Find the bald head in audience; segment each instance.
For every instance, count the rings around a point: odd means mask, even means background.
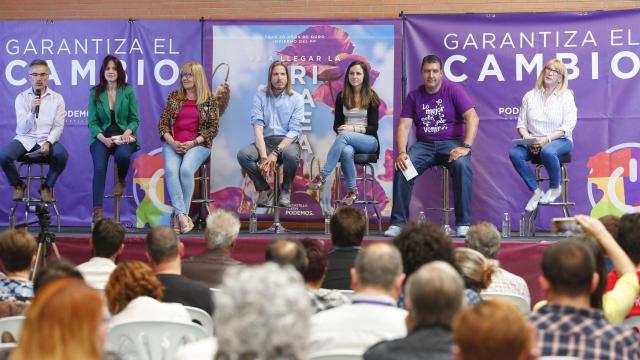
[[[405,277],[403,272],[402,259],[399,251],[393,246],[386,244],[374,244],[367,247],[362,251],[358,255],[355,262],[355,267],[351,269],[352,283],[352,289],[357,292],[383,293],[397,299],[401,291],[401,287]]]
[[[266,249],[265,256],[266,261],[270,261],[280,265],[281,266],[289,265],[293,267],[302,275],[304,274],[307,263],[306,255],[304,247],[297,241],[288,239],[274,239]]]

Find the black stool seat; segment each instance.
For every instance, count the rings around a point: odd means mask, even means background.
[[[571,152],[570,152],[559,158],[560,163],[563,164],[571,163],[572,159],[572,155]],[[536,155],[532,157],[531,161],[532,163],[537,165],[541,165],[542,163],[541,159],[539,155]]]
[[[363,164],[376,163],[378,160],[378,155],[375,153],[369,153],[371,154],[363,153],[358,153],[354,154],[354,163],[359,164]]]
[[[50,157],[48,154],[44,154],[38,150],[27,153],[18,158],[18,161],[21,162],[29,164],[37,164],[48,163],[50,159]]]

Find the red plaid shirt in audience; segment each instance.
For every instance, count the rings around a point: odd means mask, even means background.
[[[601,311],[593,309],[585,309],[554,304],[548,304],[530,315],[530,320],[537,329],[539,356],[571,356],[583,359],[603,360],[640,359],[640,336],[632,331],[610,323],[605,318]]]

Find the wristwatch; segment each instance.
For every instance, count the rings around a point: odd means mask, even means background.
[[[462,147],[463,145],[463,147],[471,150],[472,146],[471,144],[463,143]]]

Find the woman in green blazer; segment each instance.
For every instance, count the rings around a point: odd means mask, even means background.
[[[126,83],[126,75],[121,61],[113,55],[108,55],[104,58],[100,72],[100,83],[91,89],[89,101],[89,113],[88,124],[91,136],[90,143],[90,150],[92,157],[94,170],[93,177],[93,220],[94,224],[103,217],[103,204],[105,185],[109,156],[114,156],[118,172],[118,180],[115,185],[114,195],[119,196],[123,194],[125,187],[125,182],[130,163],[132,153],[139,149],[136,132],[139,125],[138,108],[135,92],[131,86]]]

